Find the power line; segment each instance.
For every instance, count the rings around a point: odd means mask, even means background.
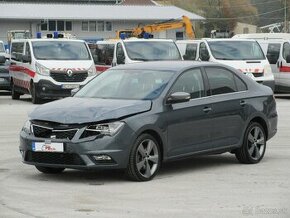
[[[239,17],[230,17],[214,18],[207,18],[205,19],[212,20],[224,20],[239,19],[254,17],[258,17],[259,16],[268,14],[284,10],[290,7],[283,7],[283,8],[275,10],[268,12],[263,13],[254,15],[243,16]]]

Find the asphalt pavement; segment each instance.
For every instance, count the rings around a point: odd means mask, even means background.
[[[29,112],[33,110],[36,106],[31,103],[29,96],[24,96],[19,101],[12,100],[8,94],[0,91],[0,218],[37,217],[61,218],[66,217],[99,217],[103,218],[110,217],[114,218],[119,217],[163,217],[170,218],[195,217],[202,218],[219,217],[226,218],[239,217],[290,218],[290,99],[288,95],[276,98],[279,117],[278,132],[275,137],[268,142],[265,156],[261,163],[254,165],[241,165],[232,154],[226,154],[196,157],[176,162],[165,164],[158,175],[151,181],[142,183],[127,181],[121,171],[100,171],[94,172],[67,170],[59,175],[45,175],[37,171],[33,166],[25,165],[21,162],[21,157],[18,150],[19,138],[19,131],[26,120]]]

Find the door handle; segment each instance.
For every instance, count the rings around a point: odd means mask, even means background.
[[[240,103],[241,106],[245,106],[246,105],[246,101],[245,100],[241,100]]]
[[[210,107],[204,107],[203,112],[208,113],[213,110],[212,109],[211,107]]]

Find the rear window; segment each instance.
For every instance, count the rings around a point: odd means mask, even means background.
[[[14,42],[16,43],[12,43],[11,48],[11,59],[17,61],[22,61],[22,58],[24,46],[24,42],[16,42],[18,43]]]
[[[91,51],[95,64],[100,65],[111,65],[112,63],[114,52],[114,44],[95,44],[93,45],[89,45]]]
[[[209,41],[208,43],[212,53],[215,58],[215,59],[222,60],[264,60],[265,58],[264,54],[261,48],[257,42],[255,41],[243,41],[237,40],[239,41]]]

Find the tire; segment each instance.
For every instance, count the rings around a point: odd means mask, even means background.
[[[30,87],[31,93],[31,100],[33,104],[38,104],[42,101],[41,100],[38,96],[36,92],[35,86],[33,82],[31,84],[31,89]]]
[[[135,181],[148,181],[154,178],[160,168],[161,164],[161,157],[160,146],[154,137],[148,134],[141,134],[136,140],[131,150],[129,158],[129,162],[126,170],[126,174],[129,179]]]
[[[21,94],[15,90],[15,86],[13,82],[11,84],[11,96],[13,100],[19,100],[20,98],[20,96]]]
[[[266,136],[264,128],[258,123],[256,122],[251,122],[247,128],[245,132],[243,143],[242,147],[241,147],[235,151],[236,158],[242,163],[247,164],[254,164],[258,163],[263,159],[266,149]]]
[[[61,173],[66,169],[64,168],[55,168],[49,167],[35,166],[37,170],[45,174],[57,174]]]

